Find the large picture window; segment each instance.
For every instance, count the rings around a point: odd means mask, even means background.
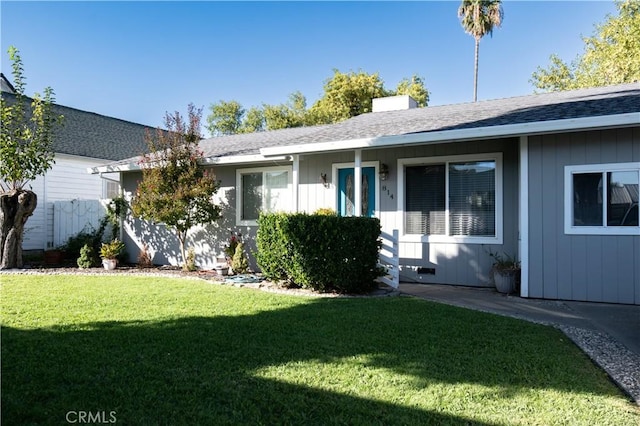
[[[501,204],[501,154],[490,154],[486,157],[470,156],[460,156],[437,159],[408,159],[398,161],[404,170],[404,196],[402,200],[404,231],[405,236],[417,236],[428,241],[462,241],[483,243],[487,242],[498,243],[501,236],[499,223]]]
[[[617,164],[565,166],[565,233],[569,234],[636,235],[640,234],[638,202],[638,192],[640,181],[640,163],[623,163]]]
[[[286,168],[279,168],[243,169],[237,171],[237,189],[238,193],[237,202],[237,220],[238,224],[247,225],[256,225],[260,212],[291,211],[292,196],[291,169]]]

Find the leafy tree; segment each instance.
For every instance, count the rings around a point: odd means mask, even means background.
[[[475,39],[474,68],[474,92],[473,101],[477,101],[478,64],[479,56],[479,44],[481,39],[487,34],[492,35],[494,27],[500,27],[504,16],[502,5],[500,0],[463,0],[458,9],[458,16],[465,31]]]
[[[188,231],[195,225],[212,223],[220,217],[220,207],[212,202],[212,198],[219,188],[219,184],[213,173],[203,168],[199,163],[204,153],[198,149],[198,143],[202,138],[199,128],[203,109],[196,109],[191,103],[188,107],[188,122],[185,123],[180,113],[166,114],[165,119],[166,132],[160,129],[147,133],[145,138],[150,154],[145,155],[141,162],[143,176],[131,205],[134,216],[141,219],[164,224],[174,231],[179,241],[184,268],[188,266],[185,246]]]
[[[421,107],[428,105],[429,94],[421,77],[414,75],[409,79],[405,78],[399,82],[395,91],[386,89],[382,80],[377,73],[369,74],[363,71],[343,73],[335,69],[333,76],[325,81],[323,96],[308,110],[306,98],[299,90],[290,94],[287,103],[273,105],[265,104],[260,108],[253,107],[246,112],[236,101],[226,102],[222,101],[211,106],[212,112],[208,118],[210,132],[215,135],[243,133],[339,122],[357,115],[371,111],[373,98],[395,95],[407,94],[413,97]]]
[[[265,130],[265,116],[263,110],[257,107],[252,107],[248,110],[247,110],[242,120],[241,127],[240,125],[239,133],[250,133],[257,132]]]
[[[273,130],[287,128],[299,127],[305,125],[307,119],[306,98],[301,92],[297,91],[289,95],[288,103],[276,105],[264,105],[263,109],[265,120],[267,130]]]
[[[244,109],[239,102],[234,100],[230,101],[221,100],[217,103],[210,105],[211,114],[207,118],[207,128],[212,136],[217,136],[235,134],[240,131],[242,124],[242,119],[245,113]]]
[[[404,78],[398,83],[396,90],[396,95],[408,95],[412,97],[417,102],[419,107],[423,107],[427,106],[429,98],[429,94],[424,85],[424,82],[422,78],[414,74],[411,78],[412,79]]]
[[[334,68],[334,75],[324,83],[324,94],[312,107],[310,112],[313,124],[334,123],[371,111],[372,99],[387,96],[393,93],[384,88],[383,82],[378,73],[368,74],[364,71],[343,73]]]
[[[54,162],[53,140],[56,126],[61,123],[62,116],[56,116],[53,111],[54,93],[50,87],[45,88],[43,97],[36,93],[31,100],[30,107],[26,104],[29,100],[25,95],[25,86],[22,61],[18,50],[12,46],[8,51],[12,66],[12,72],[14,79],[15,101],[9,101],[5,94],[0,95],[0,118],[1,122],[0,141],[0,269],[22,267],[22,244],[25,224],[37,206],[37,196],[33,191],[25,189],[26,185],[37,177],[45,174],[52,166]]]
[[[585,48],[582,55],[578,55],[574,61],[570,64],[565,63],[561,58],[554,54],[550,55],[550,63],[547,68],[538,67],[530,81],[536,88],[545,91],[554,91],[603,86],[614,84],[636,82],[640,81],[640,1],[636,0],[617,1],[618,16],[608,16],[604,24],[597,25],[595,33],[590,37],[584,37]]]

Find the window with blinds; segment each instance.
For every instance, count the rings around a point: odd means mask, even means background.
[[[437,164],[435,165],[427,165],[406,167],[405,229],[405,233],[410,234],[435,235],[444,235],[446,230],[445,218],[446,164]]]
[[[485,161],[447,162],[442,164],[408,165],[405,169],[405,234],[491,237],[496,235],[496,160]]]
[[[491,161],[481,162],[449,163],[449,191],[450,235],[459,236],[495,236],[495,162]]]

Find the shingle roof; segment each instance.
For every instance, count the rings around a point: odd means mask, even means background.
[[[54,108],[55,115],[64,115],[64,124],[56,133],[54,140],[54,152],[58,153],[109,160],[119,160],[136,156],[146,151],[146,145],[144,141],[144,136],[146,129],[152,129],[147,126],[90,112],[80,110],[56,104]],[[2,96],[12,103],[15,99],[15,95],[3,91]]]
[[[508,125],[625,114],[638,114],[638,124],[640,124],[640,84],[632,83],[613,86],[523,96],[485,101],[419,108],[397,111],[374,112],[360,115],[336,124],[295,128],[210,138],[201,141],[199,145],[207,158],[219,158],[242,155],[258,155],[261,148],[283,147],[316,143],[353,140],[378,137],[407,135],[411,134]],[[110,164],[110,166],[136,163],[135,157]]]
[[[640,112],[640,83],[616,86],[532,95],[470,103],[447,105],[406,110],[363,114],[329,128],[324,132],[311,135],[310,142],[317,142],[400,135],[423,132],[476,128],[557,120]],[[306,142],[305,137],[297,143]]]
[[[375,112],[360,115],[337,124],[320,126],[299,128],[207,139],[200,143],[206,155],[211,157],[243,154],[258,154],[260,148],[279,146],[300,145],[312,143],[350,140],[386,136],[394,136],[425,132],[453,130],[539,122],[555,120],[633,113],[639,113],[638,120],[640,125],[640,84],[635,83],[614,86],[539,94],[486,101],[419,108],[397,111]]]
[[[328,130],[332,125],[321,125],[319,126],[312,126],[283,129],[244,134],[217,137],[206,139],[200,142],[199,146],[204,152],[204,157],[212,157],[238,155],[247,155],[259,153],[259,149],[268,147],[290,145],[298,142],[304,138]]]

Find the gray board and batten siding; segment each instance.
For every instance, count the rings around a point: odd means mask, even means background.
[[[607,130],[533,136],[528,139],[529,157],[529,297],[537,298],[635,304],[640,304],[640,235],[569,235],[564,232],[564,167],[572,165],[640,162],[640,127]]]
[[[490,274],[493,261],[487,251],[507,253],[516,257],[518,248],[518,138],[512,138],[404,147],[364,152],[363,158],[377,158],[391,166],[390,178],[383,185],[395,192],[393,199],[383,190],[380,195],[380,211],[383,227],[389,230],[402,228],[401,217],[393,213],[404,210],[404,206],[398,204],[397,193],[402,189],[398,187],[398,173],[405,173],[398,165],[399,159],[422,158],[437,162],[438,158],[462,155],[502,153],[503,181],[503,227],[502,231],[503,243],[499,245],[492,244],[464,243],[407,242],[400,238],[400,252],[401,280],[411,282],[430,283],[485,287],[493,286]],[[422,273],[429,269],[431,273]],[[395,218],[394,222],[388,218]]]

